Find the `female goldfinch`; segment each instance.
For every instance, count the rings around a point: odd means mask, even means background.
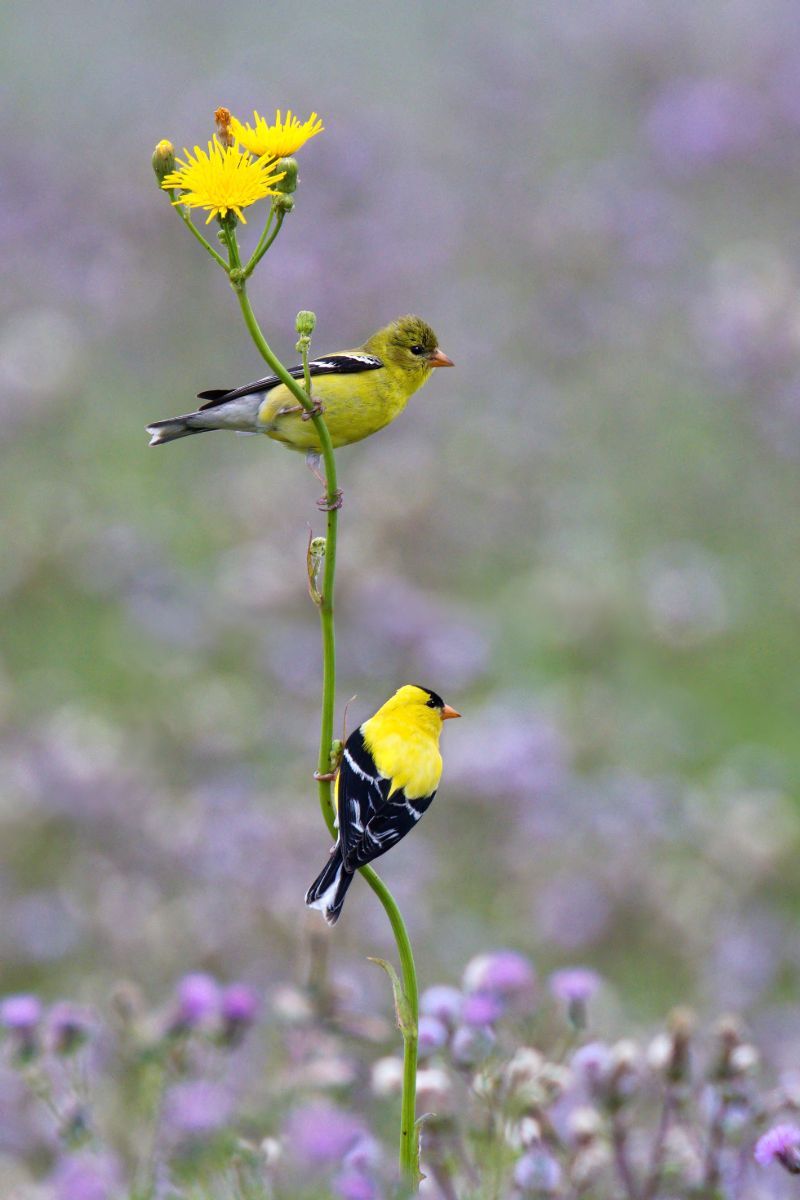
[[[429,325],[416,316],[403,316],[373,335],[357,350],[333,354],[309,363],[313,397],[321,406],[334,448],[356,442],[382,429],[403,411],[411,395],[427,381],[433,368],[455,365],[438,347],[437,337]],[[287,387],[274,375],[233,390],[225,389],[198,393],[206,402],[195,412],[148,425],[152,446],[208,430],[225,429],[262,433],[294,450],[303,451],[313,459],[322,450],[312,422]],[[298,365],[289,372],[295,379],[303,379],[303,367]]]
[[[337,921],[355,871],[386,852],[413,828],[434,799],[441,775],[442,763],[438,745],[443,720],[461,716],[433,691],[413,684],[402,687],[371,717],[346,740],[336,786],[339,836],[327,864],[307,892],[306,905],[321,910],[329,925]]]

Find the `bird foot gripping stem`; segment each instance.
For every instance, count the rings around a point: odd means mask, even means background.
[[[325,410],[323,403],[312,396],[312,405],[310,409],[304,409],[301,414],[301,420],[306,422],[310,420],[314,417],[323,415]]]
[[[341,489],[336,489],[333,498],[329,499],[326,493],[316,501],[317,508],[321,511],[326,512],[335,511],[341,509],[343,504],[343,494]]]

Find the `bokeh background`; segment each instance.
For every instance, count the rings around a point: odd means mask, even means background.
[[[431,322],[458,369],[437,374],[392,428],[338,456],[344,495],[338,593],[339,717],[349,696],[351,728],[406,680],[433,686],[465,714],[444,731],[445,780],[424,826],[383,865],[412,929],[423,982],[456,980],[470,955],[497,945],[524,951],[543,971],[580,961],[603,973],[620,1022],[647,1024],[676,1002],[748,1016],[766,1053],[783,1062],[800,1044],[798,621],[800,617],[800,13],[792,0],[681,0],[665,9],[628,0],[496,4],[239,3],[234,10],[176,0],[104,6],[46,1],[4,13],[0,339],[2,649],[0,653],[0,988],[101,1003],[122,976],[156,997],[192,969],[268,987],[307,972],[309,935],[320,927],[301,902],[329,847],[313,788],[320,685],[318,617],[305,592],[304,551],[319,489],[299,458],[262,439],[217,435],[148,451],[144,423],[189,409],[200,388],[236,385],[264,373],[224,279],[185,233],[151,176],[150,151],[162,136],[189,147],[211,136],[213,108],[319,111],[327,130],[303,149],[297,207],[251,286],[254,303],[275,349],[292,362],[296,310],[317,311],[316,351],[353,345],[398,313],[418,312]],[[392,953],[384,915],[366,887],[356,886],[330,943],[331,967],[384,1006],[385,982],[364,956]]]

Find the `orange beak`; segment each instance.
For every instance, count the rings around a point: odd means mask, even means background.
[[[462,715],[446,703],[442,709],[441,715],[443,721],[452,718],[458,718]]]
[[[439,348],[428,357],[429,366],[434,367],[452,367],[456,364]]]

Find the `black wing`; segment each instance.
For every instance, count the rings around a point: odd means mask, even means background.
[[[389,780],[380,775],[371,754],[366,748],[361,730],[357,728],[346,741],[340,768],[337,788],[339,827],[343,856],[346,868],[350,871],[349,856],[360,843],[369,822],[384,806],[390,785]]]
[[[378,369],[384,365],[381,359],[369,354],[357,352],[349,352],[329,355],[309,363],[309,373],[312,378],[322,375],[333,374],[353,374]],[[198,398],[207,401],[199,407],[199,411],[205,410],[234,399],[252,394],[269,391],[280,384],[281,380],[276,376],[272,375],[233,390],[221,389],[212,389],[198,393]],[[288,374],[297,379],[304,378],[304,367],[300,365],[288,370]]]
[[[383,854],[399,842],[415,826],[432,802],[436,793],[434,792],[425,797],[409,801],[402,790],[397,790],[367,823],[363,835],[351,851],[346,860],[347,869],[353,871]]]

